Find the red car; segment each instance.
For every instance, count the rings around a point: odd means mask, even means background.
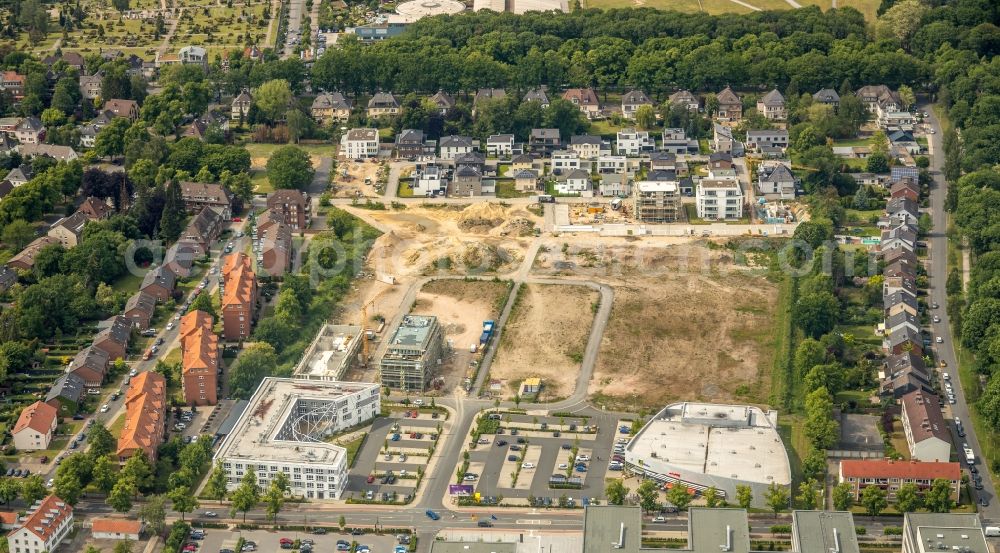
[[[189,543],[184,546],[183,551],[186,552],[192,553],[197,551],[197,545],[193,543]]]
[[[413,411],[411,417],[414,418],[418,418],[419,413],[417,412],[419,411]]]
[[[367,483],[369,483],[370,484],[374,482],[375,478],[375,476],[373,475],[369,475],[367,478]]]
[[[409,435],[409,436],[411,439],[415,439],[416,438],[416,434],[415,432],[411,432]]]
[[[292,544],[293,542],[293,540],[289,538],[285,537],[284,537],[279,540],[279,544]]]
[[[232,222],[242,222],[242,219],[239,217],[233,217],[232,220]]]

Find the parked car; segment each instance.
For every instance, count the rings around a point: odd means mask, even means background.
[[[216,512],[212,511],[207,511],[203,513],[203,517],[204,516],[208,518],[215,518],[218,516]]]

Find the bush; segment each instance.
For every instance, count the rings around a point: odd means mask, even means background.
[[[770,528],[770,532],[773,534],[791,534],[791,525],[785,524],[780,524],[778,525],[772,525]]]
[[[901,536],[903,532],[902,527],[892,526],[887,526],[883,528],[883,534],[887,536]]]
[[[858,526],[855,527],[856,535],[866,535],[867,531],[868,530],[864,527]]]

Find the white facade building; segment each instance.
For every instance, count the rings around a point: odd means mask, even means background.
[[[739,182],[734,180],[702,179],[696,187],[696,198],[697,214],[699,218],[710,220],[723,220],[738,219],[743,216],[744,193]]]
[[[432,196],[438,194],[444,195],[447,190],[448,181],[442,168],[436,165],[428,165],[415,174],[413,182],[413,195],[417,197]]]
[[[564,174],[581,168],[581,160],[576,152],[569,150],[556,150],[551,155],[551,169],[554,174]]]
[[[635,157],[655,150],[655,139],[651,137],[648,131],[638,131],[633,128],[623,128],[617,133],[616,144],[617,154],[622,155]]]
[[[341,154],[347,159],[364,159],[376,157],[379,151],[379,138],[377,129],[365,128],[356,128],[348,131],[341,139]]]
[[[49,496],[33,505],[23,523],[8,535],[9,552],[14,553],[40,553],[54,551],[67,536],[73,527],[73,507],[54,495]]]
[[[259,486],[265,489],[278,472],[285,472],[290,478],[291,495],[312,499],[339,499],[346,486],[348,473],[346,449],[323,440],[328,437],[353,426],[367,422],[380,413],[380,385],[373,383],[337,382],[266,377],[251,398],[244,412],[221,444],[214,459],[221,462],[227,474],[227,485],[230,490],[236,489],[247,470],[255,469]]]

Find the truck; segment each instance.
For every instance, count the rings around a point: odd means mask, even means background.
[[[964,453],[967,463],[971,465],[975,463],[975,454],[971,448],[964,448]]]
[[[492,336],[493,334],[495,323],[493,320],[487,320],[483,322],[482,333],[480,339],[480,344],[486,344]]]

